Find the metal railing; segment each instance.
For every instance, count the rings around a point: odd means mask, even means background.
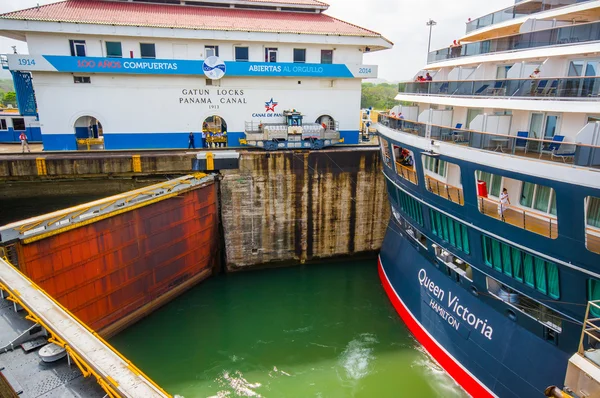
[[[586,349],[591,346],[598,347],[600,346],[600,318],[594,317],[592,311],[600,314],[600,300],[593,300],[588,302],[578,349],[578,354],[584,356]],[[586,336],[588,337],[588,342],[584,341]]]
[[[416,172],[413,168],[403,165],[400,162],[396,161],[396,170],[398,175],[404,179],[407,180],[416,185],[418,185],[418,180]]]
[[[493,96],[514,97],[559,98],[587,98],[600,99],[600,77],[543,77],[543,78],[476,80],[447,81],[411,82],[399,84],[399,93],[406,93],[424,95],[478,96],[485,97]]]
[[[556,217],[533,212],[514,206],[507,206],[504,210],[504,222],[537,234],[554,239],[558,238],[558,222]],[[478,205],[479,211],[483,214],[497,219],[501,219],[498,209],[499,201],[478,196]]]
[[[466,33],[502,22],[549,10],[568,6],[579,3],[587,2],[593,0],[539,0],[537,1],[529,2],[508,7],[502,10],[491,13],[470,21],[466,23]]]
[[[438,140],[453,144],[479,149],[525,157],[530,159],[547,160],[559,162],[568,162],[576,166],[589,167],[600,167],[600,146],[570,142],[559,142],[549,139],[522,137],[513,135],[492,133],[425,123],[403,119],[387,114],[379,114],[379,123],[389,128],[426,138]]]
[[[522,50],[547,46],[582,43],[600,40],[600,22],[592,22],[541,30],[469,43],[463,45],[450,47],[432,51],[428,55],[428,63],[436,62],[454,58],[508,51]]]
[[[462,189],[448,184],[435,179],[430,176],[425,177],[426,184],[426,188],[432,193],[436,195],[444,198],[452,202],[460,205],[464,205],[464,197]]]

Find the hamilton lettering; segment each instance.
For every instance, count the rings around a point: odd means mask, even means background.
[[[471,312],[467,306],[460,304],[459,296],[453,295],[452,291],[448,291],[448,296],[447,306],[457,317],[449,316],[449,310],[444,309],[442,306],[446,292],[442,289],[429,277],[424,269],[421,269],[418,274],[419,284],[435,297],[431,299],[429,304],[433,310],[437,312],[441,317],[458,330],[460,324],[457,319],[465,321],[470,327],[484,335],[487,339],[492,340],[493,329],[488,323],[487,319],[482,320],[478,316]]]

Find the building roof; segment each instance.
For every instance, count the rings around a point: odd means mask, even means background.
[[[71,23],[154,27],[211,30],[264,32],[351,36],[382,37],[379,33],[345,22],[322,13],[274,11],[212,7],[169,5],[160,4],[90,0],[70,0],[3,14],[0,18],[5,19],[52,22],[67,22]],[[311,2],[315,0],[267,0],[271,2]],[[259,3],[265,0],[254,0]]]
[[[262,3],[285,4],[294,4],[298,5],[317,6],[327,6],[329,5],[325,3],[320,1],[314,0],[245,0],[245,1],[253,3]]]

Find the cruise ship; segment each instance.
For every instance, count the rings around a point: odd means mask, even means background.
[[[403,104],[379,115],[377,127],[392,214],[379,258],[379,273],[387,295],[404,322],[427,351],[467,393],[474,397],[600,397],[600,326],[600,14],[600,0],[526,0],[467,22],[465,34],[450,46],[429,52],[426,67],[416,72],[413,81],[400,83],[397,98]]]

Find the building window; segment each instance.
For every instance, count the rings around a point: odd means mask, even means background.
[[[152,59],[156,58],[155,44],[153,43],[140,43],[140,48],[141,58],[147,58]]]
[[[235,61],[238,62],[248,62],[249,60],[249,48],[247,47],[235,47]]]
[[[305,63],[306,61],[306,49],[294,49],[293,52],[293,62],[296,63]]]
[[[69,40],[71,55],[72,56],[78,56],[85,57],[86,55],[86,44],[85,40]]]
[[[7,123],[6,119],[0,119],[0,130],[5,130],[9,129],[7,127]]]
[[[19,131],[24,131],[26,130],[24,118],[13,118],[12,121],[14,130]]]
[[[277,62],[277,55],[278,49],[276,48],[265,48],[265,62]]]
[[[91,77],[87,76],[73,76],[74,82],[75,83],[91,83]]]
[[[495,239],[486,236],[482,236],[483,245],[484,261],[487,266],[491,267],[520,282],[525,284],[554,299],[560,299],[560,287],[558,267],[553,263],[527,253],[521,250],[500,242]]]
[[[321,50],[321,63],[324,64],[332,64],[333,58],[333,50]]]
[[[467,226],[430,208],[430,215],[433,234],[437,236],[444,241],[467,254],[470,254],[470,249]]]
[[[206,85],[207,86],[220,86],[220,80],[205,79]]]
[[[205,46],[205,58],[212,57],[210,56],[214,56],[218,57],[219,55],[219,47],[216,45],[209,45]]]
[[[527,182],[523,182],[521,193],[520,205],[530,208],[549,214],[556,215],[556,199],[554,189],[544,186]]]
[[[106,47],[106,56],[109,58],[122,58],[122,47],[121,42],[107,42],[105,43]]]

